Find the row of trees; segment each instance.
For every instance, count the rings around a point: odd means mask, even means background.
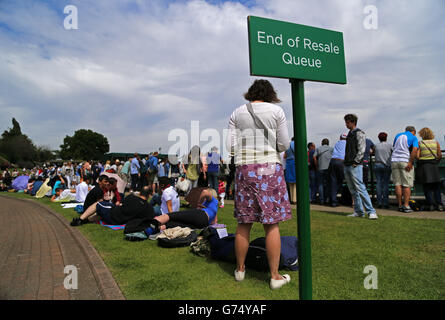
[[[72,137],[67,135],[60,146],[60,151],[56,152],[52,152],[48,147],[42,146],[36,146],[28,136],[22,133],[19,123],[14,117],[12,120],[12,128],[3,132],[0,139],[0,166],[5,167],[11,164],[15,164],[20,167],[31,168],[37,163],[42,163],[47,161],[54,160],[58,157],[65,160],[73,159],[80,160],[102,159],[105,153],[109,152],[109,144],[107,138],[102,135],[91,130],[81,129],[76,131]]]

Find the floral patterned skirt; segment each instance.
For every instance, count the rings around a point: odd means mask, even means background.
[[[241,165],[236,168],[235,183],[235,208],[234,215],[239,223],[248,223],[259,222],[263,224],[273,224],[291,219],[291,207],[284,177],[283,168],[280,164],[269,163],[267,164],[253,164]]]

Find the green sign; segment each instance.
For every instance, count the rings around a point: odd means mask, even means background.
[[[346,72],[343,39],[343,33],[314,27],[252,16],[248,16],[248,21],[250,64],[250,73],[254,76],[264,76],[334,83],[346,84]]]

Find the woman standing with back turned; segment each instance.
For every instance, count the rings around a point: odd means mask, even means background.
[[[291,219],[291,209],[279,153],[287,150],[290,144],[285,114],[282,108],[274,104],[280,102],[272,85],[266,80],[256,80],[244,96],[249,103],[238,108],[232,113],[229,123],[229,131],[227,141],[227,148],[234,155],[236,168],[235,181],[235,210],[234,215],[238,222],[235,240],[235,251],[237,262],[237,267],[235,271],[235,281],[243,281],[245,274],[245,260],[249,245],[251,228],[254,222],[262,223],[266,234],[266,249],[271,276],[270,289],[277,289],[290,282],[290,275],[279,275],[278,270],[281,251],[281,239],[278,223]]]
[[[418,182],[423,184],[423,188],[426,200],[430,211],[434,211],[437,207],[437,211],[444,211],[444,209],[441,198],[440,183],[440,178],[439,163],[442,158],[442,154],[439,142],[435,140],[433,131],[429,128],[425,127],[419,131],[419,135],[422,139],[419,143],[419,147],[417,156],[418,160],[417,175],[416,179]]]

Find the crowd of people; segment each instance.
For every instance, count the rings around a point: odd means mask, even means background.
[[[224,207],[224,199],[234,199],[234,216],[238,222],[235,241],[235,253],[237,264],[234,274],[236,281],[243,281],[245,276],[245,260],[249,245],[250,233],[253,223],[260,223],[264,226],[267,256],[270,269],[270,289],[277,289],[290,282],[290,276],[278,274],[280,255],[280,233],[278,224],[292,218],[291,204],[297,203],[295,160],[296,156],[294,139],[289,139],[284,110],[275,104],[280,102],[271,84],[266,80],[256,80],[244,96],[248,103],[239,107],[231,114],[226,146],[232,157],[225,163],[216,147],[204,152],[197,146],[193,146],[188,154],[174,163],[154,152],[143,158],[137,153],[124,161],[116,159],[102,163],[98,161],[85,161],[81,163],[66,162],[61,165],[46,165],[22,172],[6,170],[0,176],[2,191],[18,191],[14,183],[20,175],[26,177],[20,191],[41,198],[47,196],[54,202],[66,202],[80,205],[79,216],[70,221],[73,227],[101,220],[107,224],[125,224],[136,232],[142,232],[147,236],[159,234],[167,228],[188,226],[198,229],[217,223],[218,208]],[[312,142],[308,144],[307,160],[309,175],[310,202],[338,206],[340,201],[353,206],[354,210],[350,217],[367,217],[372,220],[379,219],[368,192],[371,166],[376,180],[377,208],[389,208],[389,188],[391,181],[394,186],[398,210],[407,213],[414,211],[410,206],[411,191],[415,180],[422,185],[428,210],[444,211],[441,193],[441,178],[438,164],[442,157],[440,145],[429,128],[423,128],[419,131],[420,141],[416,136],[416,129],[410,125],[390,143],[386,132],[378,134],[379,143],[374,144],[358,126],[358,116],[349,113],[343,117],[346,129],[339,139],[332,148],[329,139],[325,138],[318,147]],[[190,207],[186,210],[180,210],[180,196],[184,196]],[[371,156],[376,157],[372,165]]]
[[[422,186],[425,199],[421,209],[425,211],[445,211],[441,191],[441,185],[445,185],[445,178],[440,176],[439,165],[442,155],[440,144],[434,137],[432,130],[426,127],[419,131],[420,140],[416,136],[416,129],[412,126],[407,126],[404,132],[397,134],[392,142],[388,142],[388,135],[385,131],[378,134],[379,142],[375,144],[372,140],[366,137],[363,131],[355,127],[350,123],[357,123],[358,119],[355,115],[348,115],[348,131],[341,134],[338,141],[331,148],[329,139],[325,138],[321,142],[321,146],[317,147],[312,141],[307,145],[310,197],[311,203],[337,207],[340,203],[348,205],[355,204],[357,200],[350,191],[353,183],[358,174],[363,183],[360,187],[360,194],[369,193],[373,181],[376,198],[375,204],[380,208],[390,209],[389,197],[391,184],[393,186],[399,211],[407,213],[414,212],[410,205],[411,197],[411,191],[414,186],[414,182]],[[296,201],[295,182],[296,183],[293,141],[284,155],[286,170],[291,172],[285,176],[289,185],[291,201]],[[353,165],[361,166],[360,172],[349,178],[348,173]],[[349,146],[360,149],[356,154],[347,149],[348,139],[350,140]],[[365,204],[371,211],[372,202],[366,198]],[[371,179],[371,165],[374,179]],[[371,163],[371,156],[374,156],[374,161]]]

